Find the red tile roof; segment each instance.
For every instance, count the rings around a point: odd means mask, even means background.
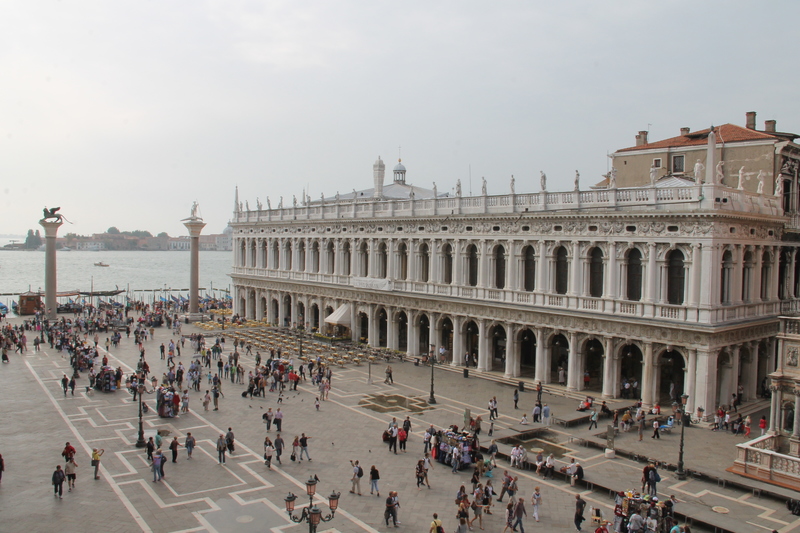
[[[736,142],[767,140],[779,141],[783,140],[780,136],[750,129],[731,124],[724,124],[715,128],[718,144]],[[707,140],[710,129],[704,129],[687,134],[642,145],[625,148],[619,150],[616,152],[627,152],[632,151],[695,146],[707,144]]]

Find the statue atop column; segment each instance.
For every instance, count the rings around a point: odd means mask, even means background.
[[[203,218],[198,215],[199,205],[197,201],[193,201],[190,211],[190,217],[187,219],[183,219],[186,220],[203,220],[201,219]]]
[[[694,168],[694,173],[695,181],[699,184],[703,182],[703,177],[702,177],[705,166],[701,163],[700,159],[697,159]]]
[[[723,168],[724,164],[724,161],[720,160],[717,164],[715,170],[715,179],[717,184],[721,185],[723,184],[724,174]]]
[[[49,209],[45,206],[43,209],[43,217],[40,221],[46,221],[54,219],[51,221],[60,223],[66,220],[68,223],[69,221],[61,214],[56,212],[60,211],[60,207],[55,207]]]
[[[546,174],[542,171],[540,171],[540,179],[541,191],[546,191],[546,183],[547,179]]]

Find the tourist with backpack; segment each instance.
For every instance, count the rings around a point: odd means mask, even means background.
[[[353,475],[351,479],[352,485],[350,492],[354,494],[356,493],[361,497],[360,480],[364,475],[362,467],[359,465],[359,461],[357,459],[355,462],[351,460],[351,465],[353,468]]]
[[[434,512],[433,516],[433,520],[430,527],[429,533],[444,533],[444,529],[442,523],[442,521],[438,519],[438,514]]]

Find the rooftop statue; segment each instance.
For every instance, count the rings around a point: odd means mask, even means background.
[[[699,159],[697,159],[694,168],[694,173],[695,181],[699,184],[703,182],[703,173],[705,166],[701,163]]]
[[[715,168],[715,177],[716,183],[720,185],[723,183],[724,175],[723,167],[724,165],[724,161],[720,160],[717,164]]]
[[[52,219],[56,222],[60,223],[66,220],[68,223],[69,221],[61,214],[57,213],[60,209],[60,207],[55,207],[49,209],[45,206],[43,209],[43,216],[42,220],[45,221]]]
[[[541,189],[542,191],[546,191],[546,183],[547,179],[546,174],[542,171],[540,171],[540,181]]]

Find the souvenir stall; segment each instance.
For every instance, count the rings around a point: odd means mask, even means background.
[[[103,392],[115,392],[117,388],[116,370],[109,366],[103,366],[97,374],[95,378],[95,388]]]

